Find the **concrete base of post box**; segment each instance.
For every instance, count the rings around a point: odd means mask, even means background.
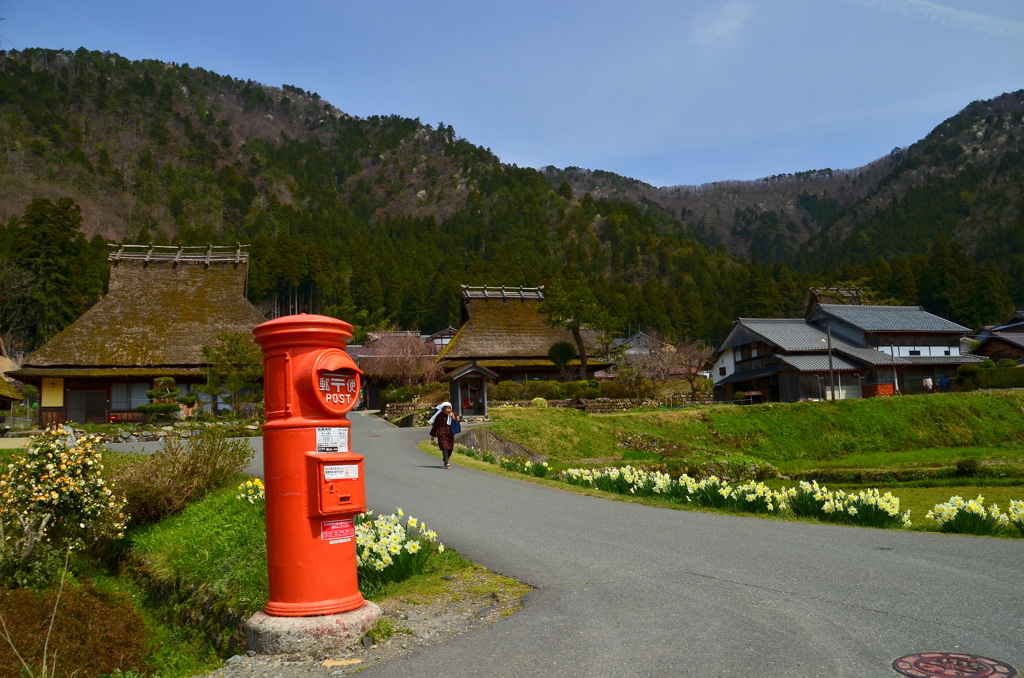
[[[377,604],[367,601],[361,608],[347,612],[329,615],[306,617],[280,617],[268,615],[260,610],[244,623],[248,650],[261,654],[293,654],[316,655],[334,651],[357,643],[381,616],[381,609]]]

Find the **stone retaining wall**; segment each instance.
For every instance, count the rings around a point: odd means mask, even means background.
[[[455,443],[476,450],[481,453],[489,453],[499,460],[528,460],[532,463],[541,463],[547,460],[547,457],[538,454],[511,440],[496,434],[485,428],[472,428],[455,436]]]
[[[385,406],[384,417],[389,420],[403,417],[419,409],[415,403],[411,402],[389,403]]]

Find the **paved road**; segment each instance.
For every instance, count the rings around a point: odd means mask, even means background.
[[[364,454],[370,508],[389,513],[399,506],[437,530],[443,541],[473,561],[537,587],[515,616],[361,673],[368,678],[388,676],[785,676],[892,677],[891,660],[916,651],[957,651],[986,655],[1024,669],[1024,542],[803,524],[659,509],[579,496],[458,467],[444,472],[437,460],[415,449],[425,430],[395,428],[370,415],[353,414],[353,450]],[[259,452],[250,471],[262,475],[262,440],[252,439]]]
[[[353,449],[365,455],[370,508],[391,513],[397,505],[436,528],[443,540],[473,561],[536,586],[520,612],[510,618],[362,673],[366,676],[837,676],[848,677],[894,676],[891,660],[908,653],[933,650],[971,652],[1007,661],[1024,671],[1024,546],[1022,542],[802,524],[658,509],[579,496],[458,467],[444,472],[436,459],[413,448],[425,431],[394,428],[373,417],[354,414]]]

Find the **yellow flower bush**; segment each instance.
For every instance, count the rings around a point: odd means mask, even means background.
[[[794,514],[800,517],[810,517],[830,522],[836,522],[882,528],[907,527],[912,525],[909,511],[900,513],[900,500],[889,492],[882,494],[874,488],[854,493],[847,493],[841,490],[830,491],[825,487],[818,485],[816,481],[810,482],[801,481],[798,489],[792,490],[788,500],[790,508]]]
[[[257,505],[261,507],[265,505],[265,488],[263,482],[258,478],[254,478],[253,480],[244,482],[237,487],[239,493],[235,498],[240,501],[247,501],[251,504]]]
[[[1010,500],[1010,504],[1008,514],[1008,519],[1018,530],[1024,537],[1024,501]]]
[[[1020,516],[1021,509],[1024,509],[1024,502],[1011,502],[1011,514],[1002,513],[995,503],[989,509],[984,506],[985,498],[980,495],[975,499],[965,500],[959,496],[953,496],[946,502],[937,504],[925,516],[937,523],[943,532],[989,536],[1001,534],[1014,520],[1012,516]]]
[[[437,541],[437,533],[412,516],[407,517],[403,526],[404,512],[399,508],[395,514],[373,517],[372,510],[355,517],[357,562],[361,590],[367,595],[380,591],[389,583],[398,582],[421,572],[432,554],[444,551],[444,546]]]
[[[85,436],[68,448],[66,432],[54,426],[30,439],[23,454],[15,459],[0,476],[0,567],[7,576],[15,576],[30,569],[34,559],[44,558],[47,551],[70,549],[77,550],[102,538],[122,538],[127,521],[124,511],[126,500],[113,494],[104,477],[102,436]]]

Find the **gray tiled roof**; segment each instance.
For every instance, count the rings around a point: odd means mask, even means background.
[[[829,361],[827,352],[819,354],[781,355],[777,356],[780,363],[803,372],[821,372],[829,370]],[[833,355],[833,369],[841,371],[858,371],[863,369],[862,365],[845,359],[839,356]]]
[[[740,324],[787,352],[820,352],[827,346],[827,334],[824,330],[801,319],[781,319],[739,318]],[[832,341],[834,353],[871,365],[898,364],[902,362],[900,358],[893,359],[889,354],[854,343],[833,334]]]
[[[1012,332],[994,332],[981,343],[987,343],[996,340],[1000,340],[1017,347],[1024,348],[1024,333]]]
[[[916,306],[889,306],[820,304],[817,308],[820,313],[826,314],[868,332],[932,332],[967,333],[969,329],[953,322],[927,312]]]
[[[737,372],[715,383],[718,386],[726,384],[751,380],[777,373],[779,370],[779,365],[771,365],[767,367],[740,372]]]
[[[968,354],[961,355],[941,356],[908,356],[901,359],[913,365],[930,364],[956,364],[979,363],[984,360],[984,356],[979,356]]]

